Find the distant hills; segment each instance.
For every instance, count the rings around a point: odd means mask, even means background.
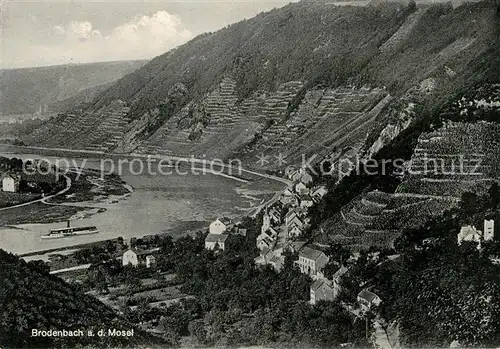
[[[114,81],[144,65],[148,61],[129,61],[94,63],[31,68],[9,69],[0,70],[0,116],[34,113],[38,111],[42,112],[49,112],[60,111],[59,102],[71,97],[82,95],[81,101],[93,97],[92,91],[100,91],[99,86]]]

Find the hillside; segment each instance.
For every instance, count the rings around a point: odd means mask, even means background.
[[[391,167],[384,175],[380,170],[376,175],[352,174],[344,179],[316,212],[322,211],[321,216],[316,218],[322,229],[317,239],[323,243],[334,241],[365,247],[375,245],[390,247],[403,230],[419,228],[430,220],[459,205],[465,193],[486,194],[494,184],[500,182],[500,146],[500,84],[484,85],[445,107],[438,113],[422,119],[398,134],[393,141],[384,146],[375,157],[381,159],[397,158],[405,161],[403,174],[396,175]]]
[[[39,111],[43,113],[58,111],[63,111],[57,102],[77,95],[87,89],[95,88],[100,85],[114,81],[144,65],[147,61],[123,61],[121,62],[112,62],[68,65],[44,67],[12,69],[0,70],[0,116],[23,114],[30,114]]]
[[[19,258],[0,249],[0,345],[4,347],[26,348],[69,347],[96,345],[100,347],[135,347],[147,344],[162,344],[157,339],[135,328],[134,337],[98,337],[96,332],[100,329],[111,329],[128,330],[134,328],[131,324],[123,320],[111,309],[92,297],[84,294],[58,277],[49,275],[47,266],[41,262],[33,262],[27,263]],[[43,330],[83,330],[87,335],[87,330],[94,330],[95,337],[85,335],[81,337],[37,337],[31,335],[32,329]]]
[[[159,57],[116,82],[85,105],[81,105],[46,122],[33,132],[17,135],[24,143],[39,146],[123,153],[157,154],[243,160],[244,165],[262,171],[282,172],[287,165],[297,165],[314,156],[313,165],[325,159],[337,170],[342,159],[350,157],[403,160],[406,172],[395,175],[391,168],[383,175],[347,175],[347,168],[329,178],[318,179],[330,187],[329,194],[313,214],[320,242],[340,241],[363,246],[377,245],[390,246],[402,228],[415,227],[455,205],[465,191],[485,191],[498,178],[497,127],[479,123],[499,121],[500,43],[500,18],[492,1],[465,4],[456,8],[447,3],[414,7],[393,3],[376,4],[363,7],[329,5],[320,1],[291,4],[232,25],[217,32],[205,34]],[[476,148],[483,153],[484,177],[414,175],[424,152],[448,158],[474,154],[469,151]],[[261,153],[267,157],[267,162],[256,162]]]
[[[446,4],[412,9],[400,4],[384,4],[362,7],[326,5],[322,2],[299,2],[232,25],[215,33],[203,34],[184,45],[154,59],[140,69],[124,77],[94,98],[89,105],[53,119],[32,134],[20,136],[26,144],[103,151],[189,155],[225,158],[237,156],[250,166],[255,166],[255,155],[264,152],[270,155],[285,154],[289,164],[299,162],[302,155],[318,154],[318,159],[333,156],[343,147],[362,148],[369,133],[375,139],[397,112],[412,103],[436,109],[458,93],[483,82],[498,80],[498,65],[500,57],[497,40],[499,32],[498,20],[493,4],[489,2],[466,4],[455,9]],[[275,163],[269,163],[265,169],[278,169]]]

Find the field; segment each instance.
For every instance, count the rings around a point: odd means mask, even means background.
[[[0,191],[0,208],[4,207],[13,206],[24,203],[36,200],[42,197],[41,196],[40,194],[18,193],[13,193]]]

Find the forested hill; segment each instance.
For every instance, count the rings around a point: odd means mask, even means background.
[[[476,58],[487,53],[488,47],[498,36],[498,22],[492,0],[477,4],[467,4],[454,10],[446,4],[418,10],[414,8],[392,3],[361,7],[348,6],[338,7],[323,1],[302,1],[259,15],[254,18],[237,23],[217,32],[201,35],[184,45],[156,58],[140,69],[122,79],[93,102],[96,109],[117,99],[131,102],[134,110],[153,107],[167,98],[171,89],[178,83],[184,84],[187,89],[187,100],[199,98],[229,75],[235,78],[238,98],[248,97],[255,90],[276,90],[281,83],[297,80],[306,82],[311,86],[322,84],[336,85],[350,81],[389,87],[392,91],[401,93],[428,75],[435,74],[445,65],[454,63],[454,71],[459,74]],[[490,70],[493,66],[485,67],[471,66],[477,75]],[[470,46],[469,59],[465,59],[458,54]],[[454,87],[462,85],[465,81],[458,80]],[[465,74],[461,77],[465,80],[470,77]]]
[[[132,72],[147,62],[143,60],[133,61],[105,62],[99,63],[65,65],[42,67],[10,69],[0,70],[0,116],[34,113],[38,111],[45,112],[54,111],[53,103],[75,96],[87,89],[94,89],[98,86],[106,83],[113,82],[127,74]]]
[[[128,323],[120,318],[114,311],[96,299],[81,292],[59,278],[48,273],[48,268],[43,262],[31,262],[27,263],[19,258],[0,249],[0,346],[8,348],[41,348],[87,346],[92,345],[102,347],[137,347],[137,345],[157,344],[165,346],[169,343],[159,343],[157,339],[135,328],[134,337],[98,337],[97,332],[100,329],[128,330],[133,328],[132,324]],[[40,330],[83,330],[86,335],[88,330],[94,330],[95,336],[71,337],[36,337],[31,335],[33,329]]]
[[[373,4],[366,6],[336,6],[324,1],[304,1],[285,6],[229,26],[217,32],[204,34],[173,50],[153,59],[141,68],[123,77],[85,105],[75,105],[72,110],[49,121],[37,130],[11,135],[28,145],[110,152],[186,155],[226,158],[237,156],[250,166],[261,152],[283,152],[293,164],[303,154],[317,154],[319,159],[346,147],[358,148],[372,130],[380,132],[391,119],[389,109],[405,108],[404,104],[409,102],[436,109],[461,93],[484,83],[500,81],[499,17],[492,0],[477,3],[467,3],[454,9],[451,4],[421,5],[393,3]]]

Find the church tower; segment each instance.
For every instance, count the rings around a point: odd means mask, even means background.
[[[263,217],[263,222],[261,230],[261,233],[265,233],[271,226],[270,221],[271,223],[270,217],[269,215],[267,206],[266,205],[265,211]]]

